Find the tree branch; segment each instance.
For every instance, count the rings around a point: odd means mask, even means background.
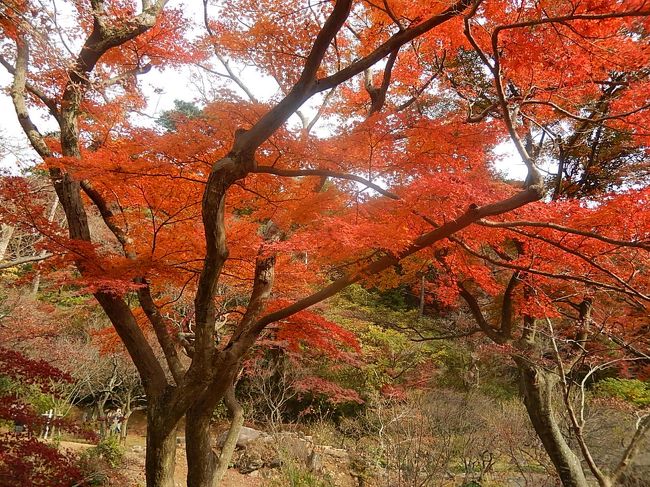
[[[535,235],[515,229],[510,229],[518,234],[532,239],[536,239],[549,244],[569,254],[577,257],[596,269],[613,279],[641,299],[646,301],[650,301],[650,297],[645,295],[636,289],[623,279],[616,274],[596,262],[595,257],[587,256],[558,242],[546,238],[540,235]]]
[[[321,169],[301,169],[295,170],[287,169],[283,169],[267,166],[258,166],[250,172],[256,173],[271,174],[284,177],[295,177],[310,176],[329,177],[350,180],[358,182],[393,200],[401,199],[395,194],[382,188],[378,185],[362,177],[356,175]]]
[[[45,254],[38,255],[32,256],[27,256],[18,258],[11,261],[5,262],[0,262],[0,270],[18,266],[23,264],[45,260],[53,256],[50,252]]]
[[[147,317],[152,324],[157,338],[161,346],[171,373],[177,385],[181,385],[185,372],[185,370],[179,358],[176,347],[170,335],[164,318],[153,300],[148,283],[144,278],[137,281],[144,285],[137,290],[138,299]]]
[[[501,344],[506,343],[510,337],[493,328],[482,313],[480,305],[475,297],[466,287],[463,282],[458,282],[459,295],[463,298],[468,305],[473,316],[478,326],[487,336],[495,342]]]
[[[595,124],[614,119],[620,119],[647,109],[650,108],[650,103],[629,111],[613,115],[590,118],[577,115],[572,113],[553,102],[540,100],[523,100],[520,105],[545,105],[550,107],[572,119],[590,124]]]
[[[348,286],[395,265],[405,258],[441,240],[450,236],[486,216],[508,212],[543,197],[544,192],[542,187],[530,187],[507,199],[480,207],[473,205],[463,214],[456,219],[446,223],[420,236],[402,252],[392,255],[386,255],[363,267],[359,272],[347,274],[315,293],[297,301],[286,307],[262,317],[253,327],[261,332],[268,324],[281,320],[324,300],[332,296]]]
[[[519,271],[514,271],[505,290],[502,305],[500,327],[501,335],[509,339],[512,339],[513,299],[513,294],[516,287],[521,281],[521,275]]]
[[[345,68],[329,76],[318,80],[316,90],[318,92],[329,89],[340,84],[356,75],[361,73],[388,55],[396,49],[400,47],[460,14],[473,2],[470,0],[459,0],[441,13],[433,16],[426,20],[414,26],[399,32],[395,34],[365,57],[354,62]]]
[[[35,96],[45,105],[53,116],[58,120],[59,116],[60,116],[57,104],[55,100],[49,97],[42,91],[38,88],[26,81],[25,86],[26,90],[33,94]],[[11,75],[16,76],[16,70],[0,53],[0,62]]]
[[[26,79],[29,56],[29,46],[26,39],[23,37],[17,39],[16,44],[17,49],[13,82],[11,88],[11,94],[13,103],[18,120],[31,145],[42,158],[46,158],[52,155],[50,150],[38,129],[31,119],[26,104],[25,99]]]
[[[617,246],[641,248],[650,252],[650,242],[644,241],[625,241],[611,238],[592,232],[586,231],[548,222],[540,222],[521,220],[499,222],[482,219],[476,223],[479,225],[500,228],[509,228],[522,226],[527,227],[547,228],[595,239]]]
[[[215,55],[227,71],[227,77],[233,81],[244,92],[251,102],[258,103],[257,99],[252,92],[243,81],[232,69],[227,59],[223,56],[221,54],[217,48],[217,44],[213,42],[213,48]],[[209,35],[213,38],[214,33],[209,24],[208,13],[208,0],[203,0],[203,15],[204,25]]]
[[[624,288],[617,287],[609,284],[593,280],[580,276],[565,274],[557,274],[544,271],[537,269],[521,266],[507,262],[497,260],[474,250],[462,241],[451,236],[447,237],[460,246],[469,253],[485,261],[495,265],[519,271],[538,275],[555,279],[579,282],[589,285],[611,290],[628,295],[636,296],[638,295]]]
[[[639,421],[635,432],[624,452],[618,464],[611,475],[612,485],[618,485],[623,480],[622,478],[627,468],[632,462],[635,456],[640,452],[640,448],[647,432],[650,430],[650,414],[648,414]]]

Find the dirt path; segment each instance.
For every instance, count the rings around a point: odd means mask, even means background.
[[[144,438],[139,436],[128,436],[124,463],[121,472],[130,482],[126,485],[121,485],[118,487],[144,487],[145,483],[145,461]],[[223,487],[263,487],[264,483],[261,479],[243,475],[233,469],[229,469],[221,485]],[[187,465],[184,448],[178,447],[176,457],[175,480],[176,487],[186,487]],[[59,443],[62,448],[78,454],[94,446],[92,444],[63,441]]]
[[[129,479],[133,481],[133,487],[145,486],[145,476],[144,471],[145,463],[144,452],[127,452],[124,473]],[[229,469],[221,485],[224,487],[262,487],[263,485],[260,479],[253,478],[239,473],[235,470]],[[187,464],[184,449],[180,448],[177,451],[175,475],[175,482],[177,487],[186,487]]]

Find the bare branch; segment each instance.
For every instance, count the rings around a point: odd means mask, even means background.
[[[138,299],[147,317],[152,324],[155,332],[164,354],[171,373],[177,385],[181,385],[185,372],[185,370],[180,360],[174,343],[169,333],[164,317],[162,316],[151,295],[148,283],[144,278],[138,280],[143,286],[137,289]]]
[[[19,123],[30,142],[32,146],[41,157],[46,158],[52,155],[50,150],[38,129],[31,119],[26,104],[25,99],[26,79],[29,56],[29,46],[25,38],[19,38],[16,43],[17,49],[13,83],[11,87],[11,94],[13,103]]]
[[[522,220],[499,222],[482,219],[476,223],[481,226],[508,228],[523,226],[524,227],[533,227],[554,229],[563,232],[593,238],[617,246],[642,248],[650,251],[650,242],[644,241],[627,241],[610,238],[596,233],[569,227],[549,222],[539,222]]]
[[[640,452],[640,448],[643,440],[650,429],[650,414],[646,414],[638,423],[633,436],[625,450],[617,466],[611,474],[612,485],[617,485],[620,483],[627,468],[631,463],[636,455]]]
[[[495,342],[501,344],[505,343],[510,338],[501,333],[496,329],[492,327],[483,314],[480,305],[475,297],[461,281],[458,285],[460,295],[468,305],[473,316],[477,324],[486,335]]]
[[[29,256],[22,257],[6,262],[0,262],[0,270],[14,267],[28,263],[39,262],[48,259],[54,255],[50,253],[46,253],[44,254]]]
[[[27,91],[31,93],[39,99],[48,109],[53,116],[58,120],[59,116],[60,116],[57,104],[55,100],[49,97],[41,90],[25,80],[25,87]],[[16,70],[0,53],[0,64],[2,64],[9,73],[15,76],[16,74]]]
[[[396,200],[400,199],[397,195],[380,187],[380,186],[362,177],[356,175],[321,169],[302,169],[296,170],[284,169],[280,169],[268,166],[258,166],[251,172],[258,173],[271,174],[286,177],[298,177],[309,176],[330,177],[340,179],[352,180],[360,183],[391,199]]]

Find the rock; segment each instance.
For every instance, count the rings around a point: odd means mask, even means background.
[[[349,454],[346,450],[336,448],[328,446],[324,446],[320,448],[322,454],[324,455],[328,455],[332,457],[341,459],[348,458]]]
[[[307,467],[308,467],[310,471],[315,472],[319,472],[323,469],[323,464],[321,455],[314,449],[311,453],[308,459]]]
[[[329,446],[314,445],[313,438],[300,433],[284,432],[270,435],[248,428],[254,432],[255,439],[249,435],[245,435],[247,441],[243,442],[243,448],[237,450],[233,457],[233,463],[240,473],[254,476],[265,477],[273,475],[273,470],[282,466],[284,462],[302,469],[309,470],[320,476],[330,479],[338,487],[356,487],[358,483],[350,456],[347,451]]]
[[[243,474],[249,474],[264,467],[265,463],[263,459],[255,452],[251,453],[253,454],[248,455],[244,455],[240,458],[238,468],[239,472]]]
[[[272,468],[278,468],[282,463],[274,439],[268,436],[259,436],[256,440],[252,440],[246,443],[243,450],[240,451],[234,459],[234,465],[241,473],[246,474],[263,467]]]
[[[246,427],[242,427],[240,431],[239,436],[237,442],[237,447],[244,447],[249,443],[258,439],[269,435],[261,431],[257,430],[253,428]],[[228,430],[219,435],[217,440],[217,444],[222,447],[226,440],[228,434]]]
[[[176,445],[181,447],[185,447],[185,443],[186,443],[185,437],[176,437]]]

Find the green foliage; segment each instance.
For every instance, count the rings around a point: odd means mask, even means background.
[[[439,327],[440,323],[427,317],[418,317],[417,302],[411,307],[407,306],[408,293],[401,289],[389,292],[383,292],[366,289],[358,285],[348,287],[339,297],[334,299],[327,311],[327,318],[356,333],[362,345],[362,357],[363,365],[358,367],[334,367],[329,369],[329,379],[360,392],[362,398],[371,398],[380,392],[401,395],[407,389],[425,386],[431,382],[432,374],[442,367],[450,348],[457,345],[446,341],[412,341],[414,328],[427,330],[434,334]]]
[[[175,131],[177,128],[177,122],[184,117],[188,119],[200,117],[201,111],[195,104],[181,100],[174,100],[174,109],[165,111],[162,114],[157,120],[157,123],[169,131]]]
[[[33,384],[22,383],[5,376],[0,376],[0,397],[10,394],[14,395],[24,403],[28,405],[33,409],[35,413],[41,414],[55,407],[54,399],[51,394],[44,393],[37,385]]]
[[[625,401],[639,407],[644,407],[650,405],[650,383],[634,379],[607,378],[597,383],[594,388],[594,392],[597,396],[606,397],[614,397]]]
[[[387,290],[367,289],[356,283],[342,291],[338,299],[340,305],[342,301],[346,301],[351,304],[373,309],[396,311],[407,311],[411,308],[410,304],[417,304],[408,302],[413,299],[411,291],[403,286]]]
[[[313,472],[290,461],[285,463],[280,470],[280,478],[277,478],[270,482],[271,487],[335,487],[331,479],[317,475]]]
[[[92,295],[88,294],[79,294],[79,287],[73,286],[62,286],[55,290],[53,289],[46,289],[40,292],[38,298],[40,301],[51,304],[63,310],[68,309],[73,309],[75,310],[87,308],[89,303],[92,299]]]
[[[90,459],[104,459],[113,469],[123,463],[125,452],[124,448],[120,443],[118,436],[110,435],[101,440],[96,446],[90,449],[86,453]]]

